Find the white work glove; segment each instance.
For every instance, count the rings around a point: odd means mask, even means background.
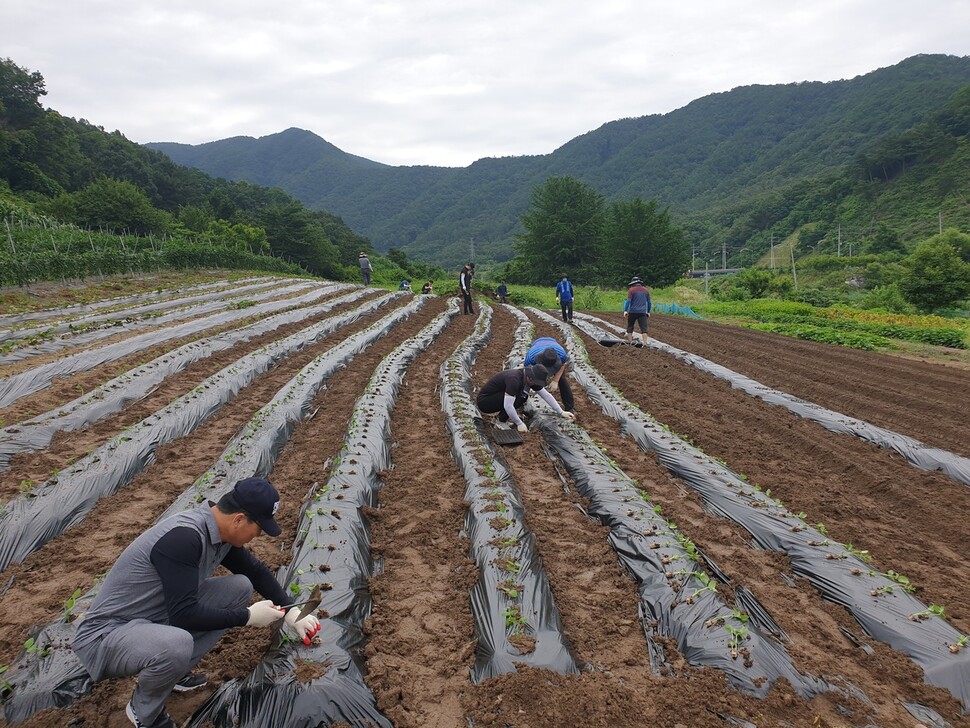
[[[248,607],[249,617],[246,626],[262,627],[267,626],[284,617],[284,611],[270,600],[264,600],[255,603]]]
[[[528,429],[525,423],[521,423],[517,425],[517,428],[518,432],[523,433],[528,432]]]
[[[555,392],[557,391],[559,387],[558,382],[554,381],[548,384],[546,388],[549,392]]]
[[[573,421],[575,420],[575,414],[571,412],[567,411],[563,411],[562,416],[567,419]]]
[[[312,614],[306,616],[301,619],[298,619],[301,609],[298,607],[292,607],[286,614],[285,619],[285,623],[295,631],[300,639],[306,643],[320,630],[320,624],[318,619]]]

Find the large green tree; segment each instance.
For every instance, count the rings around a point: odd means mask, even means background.
[[[970,236],[951,228],[920,243],[902,263],[909,273],[898,283],[906,300],[921,310],[928,312],[954,304],[970,295],[970,264],[961,257],[961,251],[970,249]]]
[[[550,177],[546,182],[533,190],[530,210],[520,219],[526,231],[516,237],[515,248],[518,258],[510,269],[509,277],[521,282],[538,284],[554,282],[564,272],[580,283],[598,279],[598,266],[601,260],[603,231],[605,222],[605,200],[596,190],[581,181],[569,176]]]
[[[49,204],[48,209],[54,216],[82,227],[110,232],[143,235],[168,231],[172,219],[166,212],[154,208],[146,195],[131,182],[102,178],[74,193],[61,195]]]
[[[691,250],[682,229],[672,224],[668,208],[659,212],[656,200],[645,202],[638,197],[631,201],[617,201],[610,206],[605,231],[605,258],[601,266],[613,285],[623,285],[633,275],[637,275],[650,285],[665,286],[679,279],[690,266]]]

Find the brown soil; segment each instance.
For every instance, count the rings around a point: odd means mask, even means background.
[[[660,675],[650,669],[635,584],[610,549],[605,528],[583,514],[584,501],[544,454],[538,433],[526,433],[523,445],[502,450],[523,499],[528,527],[534,534],[568,640],[584,670],[570,677],[530,668],[472,685],[475,638],[467,590],[478,577],[463,534],[464,484],[452,460],[438,393],[440,364],[472,329],[474,317],[460,315],[410,367],[391,421],[394,467],[384,473],[379,509],[369,512],[373,553],[382,570],[370,582],[374,610],[366,626],[368,682],[382,711],[398,727],[724,726],[728,717],[762,726],[917,726],[900,701],[924,703],[954,726],[970,725],[949,693],[923,684],[921,671],[906,658],[867,637],[871,656],[842,637],[838,625],[862,633],[846,610],[824,601],[802,578],[790,586],[780,577],[792,571],[785,555],[755,549],[740,528],[707,512],[697,496],[621,433],[618,426],[577,390],[577,419],[599,444],[733,580],[718,591],[730,604],[736,584],[752,590],[792,640],[786,647],[801,672],[842,678],[862,690],[872,705],[827,692],[807,702],[782,682],[763,701],[741,694],[717,670],[691,668],[671,643],[664,645],[670,668]],[[847,436],[839,436],[732,389],[727,384],[654,350],[600,347],[586,337],[592,364],[630,400],[785,503],[827,527],[831,538],[871,551],[877,569],[893,569],[911,578],[925,603],[943,604],[955,627],[970,632],[969,566],[965,553],[970,488],[909,466],[901,458]],[[952,400],[967,388],[969,374],[955,368],[848,350],[658,315],[651,320],[652,335],[790,393],[952,450],[970,454],[965,427]],[[117,495],[103,500],[83,523],[0,576],[15,581],[0,598],[0,664],[12,661],[32,624],[47,623],[77,586],[85,588],[217,455],[241,425],[296,370],[296,358],[261,378],[191,436],[161,449],[159,461]],[[300,424],[270,476],[282,493],[282,539],[256,539],[252,550],[273,568],[286,562],[302,499],[314,482],[326,480],[329,460],[338,452],[355,402],[381,358],[444,308],[442,298],[377,342],[331,380],[314,403],[318,415]],[[167,706],[177,721],[184,720],[225,680],[246,676],[265,651],[269,630],[233,629],[200,666],[211,676],[209,686],[193,694],[172,696]],[[106,679],[72,707],[33,717],[27,726],[127,726],[122,712],[133,682]],[[474,365],[476,386],[504,366],[517,320],[497,307],[491,340]],[[362,322],[320,344],[319,353],[367,323]],[[123,413],[98,436],[105,437],[134,414]],[[69,456],[55,446],[42,467]],[[556,335],[556,330],[536,319],[537,335]]]

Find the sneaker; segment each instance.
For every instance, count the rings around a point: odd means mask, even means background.
[[[167,712],[163,711],[152,724],[143,723],[137,717],[130,702],[126,705],[126,715],[132,724],[137,728],[178,728]]]
[[[199,672],[191,672],[182,677],[175,685],[174,690],[178,692],[188,692],[202,687],[207,684],[207,675]]]

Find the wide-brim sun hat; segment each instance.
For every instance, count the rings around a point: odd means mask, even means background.
[[[638,277],[633,277],[627,286],[631,286],[642,283],[642,280]]]

